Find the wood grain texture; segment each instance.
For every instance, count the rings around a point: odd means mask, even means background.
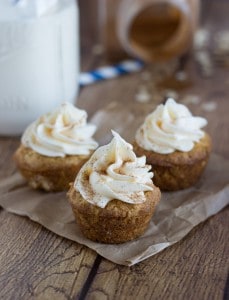
[[[62,238],[43,228],[38,224],[31,221],[27,218],[16,216],[0,210],[0,267],[0,299],[29,299],[33,298],[40,299],[71,299],[79,293],[88,275],[96,257],[95,253],[80,245]],[[15,170],[15,166],[12,159],[12,155],[19,143],[18,139],[10,138],[2,138],[0,145],[0,178],[12,174]]]
[[[213,217],[193,230],[186,238],[159,254],[129,268],[127,267],[119,266],[107,261],[102,261],[94,281],[87,295],[87,299],[191,299],[222,299],[224,291],[225,281],[227,276],[228,260],[228,246],[225,242],[228,236],[228,232],[224,229],[228,227],[229,209],[226,209],[219,214]]]
[[[28,219],[10,214],[0,209],[0,299],[58,299],[168,299],[195,300],[222,299],[226,282],[229,261],[228,256],[228,246],[229,209],[227,208],[197,227],[185,238],[175,245],[131,268],[116,265],[102,258],[87,248],[57,236]],[[182,88],[178,89],[170,79],[162,83],[162,89],[172,89],[178,91],[181,99],[188,94],[198,95],[201,100],[199,104],[189,104],[192,113],[201,115],[207,118],[209,122],[207,129],[213,139],[213,150],[229,159],[229,135],[228,131],[229,91],[228,69],[216,67],[213,77],[206,79],[200,76],[198,67],[191,58],[185,67],[190,75],[190,84]],[[149,90],[153,90],[153,81],[142,82],[142,72],[98,84],[83,89],[80,94],[78,106],[87,110],[90,117],[97,110],[106,106],[112,102],[120,102],[132,109],[138,89],[144,83]],[[98,38],[96,27],[96,6],[95,1],[87,0],[79,0],[82,15],[81,22],[82,52],[82,70],[88,70],[104,63],[103,57],[93,54],[93,45],[97,44]],[[19,144],[19,138],[0,138],[0,179],[10,175],[15,172],[15,166],[11,158],[13,153]],[[222,10],[226,14],[229,10],[228,0],[212,1],[209,7],[209,0],[205,2],[209,9],[202,13],[203,17],[212,20],[217,24],[216,28],[226,28],[227,19],[222,17]],[[215,101],[216,109],[212,111],[205,111],[203,104]],[[151,103],[154,107],[159,101],[159,99]]]
[[[78,294],[89,272],[95,258],[95,254],[91,250],[86,250],[83,246],[59,237],[26,218],[10,215],[5,212],[1,212],[1,228],[0,247],[1,249],[0,262],[1,267],[0,272],[0,281],[1,299],[30,299],[33,297],[37,299],[71,299]]]

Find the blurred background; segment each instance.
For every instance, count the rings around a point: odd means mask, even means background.
[[[80,104],[79,93],[80,88],[87,85],[112,79],[122,75],[142,71],[138,79],[136,87],[132,87],[134,96],[139,103],[162,101],[170,96],[178,101],[179,96],[195,91],[203,84],[208,88],[217,79],[222,84],[229,85],[227,77],[229,64],[229,0],[223,0],[77,0],[0,0],[0,90],[2,96],[0,100],[0,134],[7,135],[21,134],[28,124],[44,113],[51,110],[64,101]],[[205,98],[202,90],[198,90],[198,94]],[[188,102],[197,101],[196,95]],[[101,91],[92,91],[93,96]],[[106,97],[110,97],[111,86]],[[96,110],[100,107],[96,99]],[[91,104],[85,108],[90,112]]]
[[[88,70],[92,69],[96,66],[112,62],[116,62],[125,57],[125,53],[116,53],[116,57],[108,47],[106,43],[105,33],[110,30],[113,39],[116,39],[113,33],[112,25],[107,21],[108,17],[112,10],[117,22],[121,21],[118,17],[117,11],[115,10],[114,6],[120,5],[121,0],[96,0],[92,1],[88,0],[79,0],[80,16],[81,55],[81,70]],[[205,62],[206,68],[205,77],[210,76],[212,66],[206,66],[208,64],[217,62],[217,64],[228,65],[229,41],[229,20],[228,22],[229,5],[228,0],[199,0],[200,9],[199,13],[193,11],[193,8],[191,11],[195,16],[199,15],[198,28],[195,28],[194,45],[189,44],[188,53],[193,55],[195,50],[203,52],[197,54],[196,60],[199,60],[199,64]],[[128,16],[128,12],[124,15]]]

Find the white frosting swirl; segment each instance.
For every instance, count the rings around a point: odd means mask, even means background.
[[[173,99],[169,98],[164,106],[163,104],[158,106],[154,112],[147,116],[141,127],[137,130],[136,137],[136,141],[140,146],[146,150],[148,150],[163,154],[168,154],[178,150],[183,152],[187,152],[193,149],[195,142],[197,142],[204,136],[204,132],[200,128],[204,127],[207,123],[206,119],[199,117],[194,117],[185,105],[176,103]]]
[[[146,200],[144,192],[153,190],[152,178],[154,173],[150,172],[151,166],[146,165],[146,157],[144,156],[137,158],[134,152],[132,151],[133,147],[129,144],[116,133],[112,131],[114,137],[110,144],[101,147],[97,149],[86,164],[81,169],[76,178],[74,185],[75,189],[80,192],[80,193],[85,200],[93,204],[103,208],[107,205],[109,201],[116,199],[133,204],[142,203]]]
[[[90,152],[98,147],[97,143],[92,137],[92,136],[96,130],[96,126],[91,124],[87,124],[86,120],[87,118],[87,113],[83,110],[78,109],[69,103],[64,103],[53,112],[44,115],[27,127],[22,137],[22,143],[23,145],[32,149],[39,154],[51,157],[64,157],[67,155],[88,155]]]

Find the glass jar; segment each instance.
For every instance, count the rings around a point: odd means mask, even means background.
[[[114,58],[119,58],[123,56],[125,52],[134,56],[150,62],[159,61],[165,61],[183,54],[190,48],[193,38],[194,32],[198,23],[200,0],[100,0],[101,26],[101,39],[104,46],[109,57]]]
[[[38,1],[34,0],[26,1],[17,1],[1,0],[0,5],[0,90],[1,94],[0,101],[0,135],[14,135],[21,134],[29,123],[33,121],[43,114],[51,110],[64,101],[75,102],[78,91],[79,59],[78,12],[77,4],[75,0],[57,0],[51,1],[53,3],[52,7],[46,7],[44,0],[42,7],[37,6]]]

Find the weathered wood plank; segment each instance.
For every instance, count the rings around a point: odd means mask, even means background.
[[[87,295],[87,299],[176,299],[180,300],[189,299],[222,299],[227,276],[228,266],[228,243],[226,242],[228,238],[228,227],[229,209],[226,209],[197,227],[185,238],[173,246],[165,250],[157,255],[146,260],[141,263],[130,268],[116,265],[107,261],[102,261],[96,277]]]
[[[153,257],[137,265],[130,268],[118,266],[103,259],[97,259],[98,265],[94,265],[96,254],[92,251],[82,246],[57,236],[26,218],[19,217],[0,210],[0,299],[69,299],[78,298],[84,285],[85,293],[80,295],[89,299],[207,299],[222,299],[228,263],[228,230],[229,210],[226,209],[196,228],[184,239],[172,247]],[[217,68],[212,79],[204,79],[198,75],[198,68],[192,61],[187,66],[191,79],[191,85],[179,91],[181,98],[189,93],[200,96],[201,101],[198,105],[190,104],[189,106],[194,113],[205,116],[209,120],[208,131],[213,138],[213,150],[225,157],[229,158],[228,145],[228,106],[229,92],[228,69]],[[83,89],[79,98],[78,105],[88,111],[90,116],[97,110],[112,102],[120,101],[131,108],[135,100],[135,96],[139,87],[143,82],[141,74],[136,74],[105,82]],[[89,70],[98,65],[100,58],[91,56],[93,44],[97,44],[96,27],[88,33],[88,29],[95,20],[95,12],[88,7],[90,14],[86,13],[84,9],[90,4],[95,9],[95,1],[81,0],[79,5],[84,13],[81,30],[83,55],[82,70]],[[16,170],[11,157],[19,143],[19,139],[0,138],[0,178],[10,175]],[[215,22],[224,22],[220,13],[222,9],[226,11],[228,7],[227,0],[220,0],[221,9],[217,9],[217,1],[211,6],[211,10],[215,11]],[[215,110],[211,111],[204,110],[202,104],[211,101],[216,102],[217,106]],[[176,89],[169,80],[166,87],[165,82],[163,88]],[[153,82],[144,82],[151,91]],[[204,15],[209,18],[209,13]],[[96,267],[91,271],[92,266]]]
[[[27,218],[17,216],[0,210],[0,267],[0,299],[30,299],[34,297],[38,299],[71,299],[79,293],[88,275],[96,257],[95,253],[80,245],[60,237],[45,229],[41,226],[31,221]],[[19,144],[19,140],[15,138],[1,138],[0,147],[0,178],[10,175],[15,171],[15,166],[12,159],[12,154]]]
[[[26,218],[12,215],[2,211],[0,221],[1,228],[0,239],[0,247],[1,251],[0,256],[0,291],[1,299],[30,299],[33,297],[37,299],[71,299],[79,293],[87,277],[95,258],[95,253],[78,244],[60,237],[52,233]]]

